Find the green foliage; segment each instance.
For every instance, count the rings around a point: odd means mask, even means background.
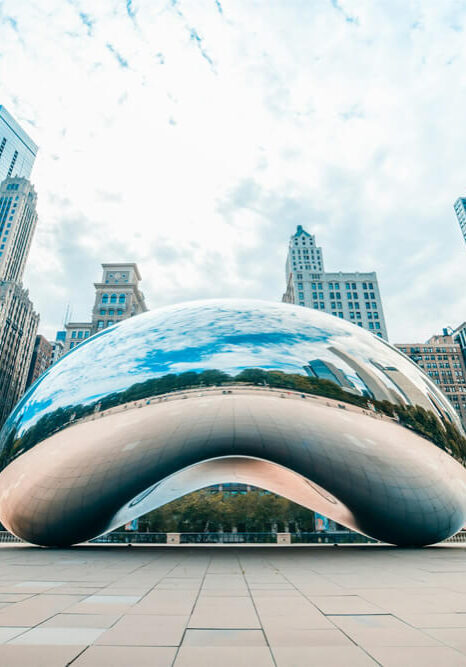
[[[229,494],[202,490],[187,495],[147,514],[139,519],[139,530],[153,532],[217,532],[221,530],[228,532],[235,528],[240,532],[268,532],[272,530],[282,531],[291,527],[296,531],[314,531],[314,513],[284,498],[258,490],[252,490],[243,494]]]

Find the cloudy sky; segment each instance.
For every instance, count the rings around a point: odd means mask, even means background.
[[[280,300],[285,286],[284,267],[289,237],[301,223],[323,248],[326,270],[377,270],[391,342],[423,340],[443,327],[466,320],[466,250],[453,209],[454,199],[466,193],[466,0],[127,0],[0,0],[0,100],[41,147],[32,176],[39,194],[40,219],[25,280],[41,317],[40,332],[53,337],[70,303],[74,320],[88,320],[93,302],[93,282],[100,279],[100,262],[137,261],[143,276],[143,288],[149,308],[201,297],[243,296]]]

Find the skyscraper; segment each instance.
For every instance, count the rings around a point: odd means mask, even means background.
[[[34,232],[37,224],[37,215],[36,208],[37,196],[33,187],[26,178],[18,177],[8,177],[0,185],[0,280],[11,281],[21,283]]]
[[[456,200],[454,206],[455,212],[465,241],[466,243],[466,197],[461,197]]]
[[[4,108],[0,104],[0,427],[24,392],[33,353],[39,317],[35,312],[27,290],[22,287],[23,275],[37,221],[36,204],[36,194],[32,185],[28,182],[37,152],[37,146]]]
[[[6,419],[16,403],[23,394],[25,390],[28,373],[33,352],[39,317],[34,311],[32,303],[28,296],[28,292],[20,284],[10,281],[0,280],[0,427]]]
[[[0,105],[0,182],[6,178],[12,176],[18,176],[29,179],[38,149],[38,147],[27,134],[7,111],[4,106]]]
[[[316,246],[315,237],[304,230],[302,226],[298,225],[296,233],[291,236],[286,264],[287,289],[281,301],[320,310],[349,321],[387,340],[387,333],[376,272],[364,273],[355,272],[351,273],[337,272],[333,273],[325,272],[322,249]]]
[[[103,273],[101,282],[94,283],[95,289],[95,298],[91,322],[70,322],[65,325],[66,333],[63,353],[66,353],[84,341],[91,335],[123,320],[148,310],[142,293],[139,288],[141,277],[137,265],[133,263],[106,263],[102,265]]]
[[[466,368],[459,337],[458,330],[451,335],[446,328],[441,335],[434,335],[425,343],[401,343],[394,346],[410,357],[413,361],[419,365],[442,390],[453,405],[466,428]]]

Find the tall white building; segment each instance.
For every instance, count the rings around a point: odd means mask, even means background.
[[[11,281],[21,283],[33,236],[37,223],[37,214],[36,209],[37,197],[33,185],[24,177],[8,177],[0,185],[0,280]]]
[[[322,249],[316,246],[315,237],[304,230],[302,226],[298,225],[296,233],[291,236],[286,264],[287,289],[281,301],[320,310],[349,321],[385,339],[388,338],[376,272],[362,273],[325,272]]]
[[[466,243],[466,197],[461,197],[456,200],[454,206],[455,212],[465,241]]]

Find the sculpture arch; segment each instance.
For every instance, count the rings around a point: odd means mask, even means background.
[[[67,545],[92,538],[177,497],[211,483],[242,481],[274,491],[370,536],[395,544],[430,544],[457,532],[466,520],[466,471],[445,449],[444,440],[460,459],[465,440],[454,410],[432,382],[419,368],[395,349],[354,325],[315,311],[287,305],[253,301],[218,300],[183,304],[138,316],[95,335],[57,363],[31,389],[16,408],[1,433],[0,520],[11,531],[29,541],[45,545]]]

